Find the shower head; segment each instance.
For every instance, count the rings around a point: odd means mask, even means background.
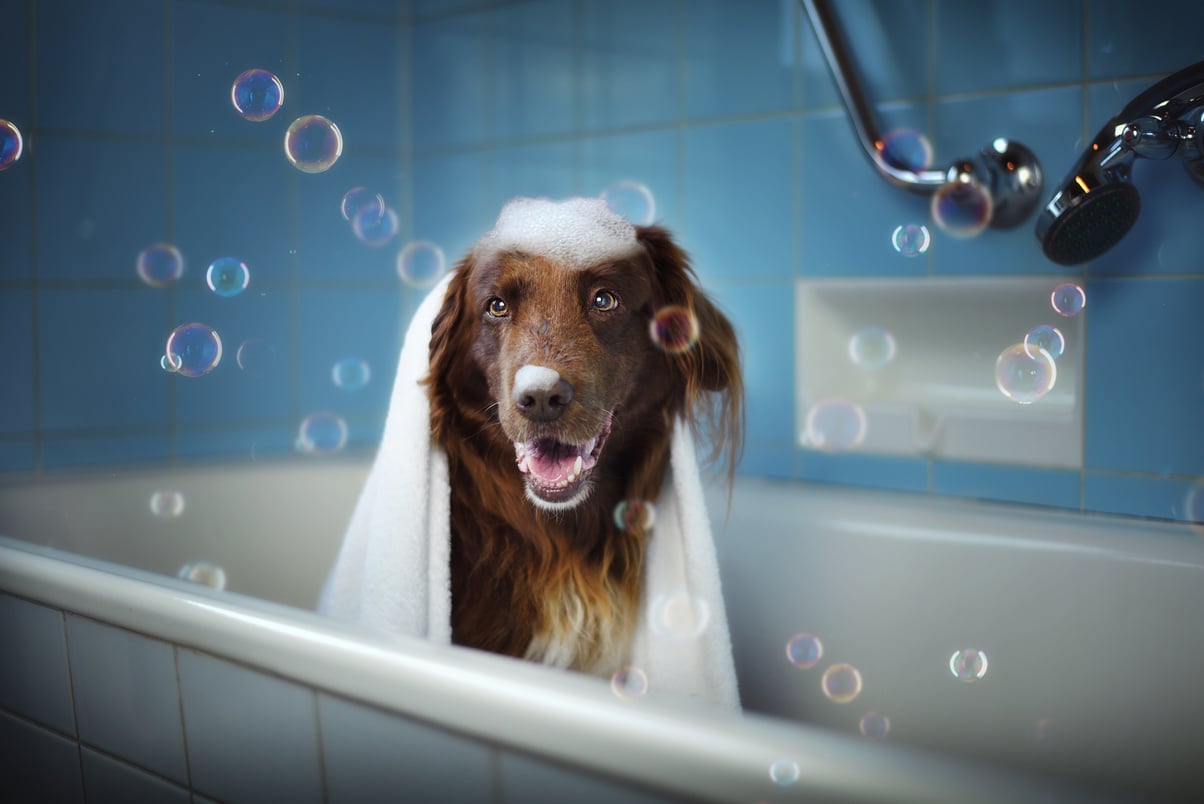
[[[1139,157],[1161,161],[1175,156],[1185,160],[1189,174],[1204,187],[1204,61],[1166,77],[1137,96],[1104,125],[1037,219],[1036,234],[1047,257],[1060,265],[1074,265],[1094,259],[1116,245],[1134,225],[1140,212],[1140,196],[1130,179],[1133,162]]]

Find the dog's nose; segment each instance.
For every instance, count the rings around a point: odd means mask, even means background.
[[[572,400],[574,392],[572,385],[562,378],[557,371],[543,366],[524,365],[515,373],[512,400],[522,415],[532,421],[543,422],[553,421],[562,415]]]

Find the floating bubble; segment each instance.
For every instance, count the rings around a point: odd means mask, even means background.
[[[678,354],[686,352],[696,344],[700,335],[699,324],[696,316],[690,308],[682,305],[669,305],[656,311],[650,323],[650,333],[654,343],[663,350],[672,354]]]
[[[931,198],[930,211],[935,224],[952,237],[965,239],[980,234],[990,223],[992,212],[992,202],[989,192],[975,179],[966,174],[942,185]]]
[[[661,595],[653,599],[649,605],[648,614],[650,625],[654,634],[670,636],[683,639],[693,639],[699,637],[709,624],[710,612],[706,600],[683,593],[669,595]]]
[[[250,376],[262,376],[275,361],[276,355],[274,345],[261,338],[251,338],[240,344],[236,353],[236,362],[239,368]]]
[[[0,119],[0,170],[5,170],[14,164],[21,156],[23,152],[23,139],[20,131],[14,123],[4,119]]]
[[[261,122],[269,119],[281,108],[284,98],[284,88],[279,79],[269,71],[261,69],[250,69],[242,73],[234,80],[231,91],[231,99],[234,107],[243,118],[255,122]]]
[[[1065,348],[1065,338],[1061,331],[1055,327],[1048,325],[1040,325],[1032,328],[1025,336],[1024,344],[1030,357],[1038,357],[1037,351],[1042,350],[1048,353],[1051,358],[1056,359],[1063,355]]]
[[[611,688],[613,693],[622,700],[631,701],[643,696],[648,692],[649,681],[645,672],[638,667],[630,666],[624,666],[614,673],[611,678]]]
[[[786,655],[788,659],[794,666],[804,669],[808,669],[817,665],[823,655],[823,646],[821,640],[816,636],[810,633],[800,633],[792,637],[786,644]]]
[[[964,649],[953,652],[948,665],[954,677],[964,682],[973,682],[984,677],[988,668],[988,662],[986,654],[982,651],[977,649]]]
[[[654,196],[647,186],[639,182],[628,180],[624,180],[611,185],[602,191],[600,195],[612,212],[625,218],[634,225],[649,225],[655,220],[656,208]]]
[[[613,516],[616,527],[623,532],[639,531],[645,533],[650,532],[655,523],[655,506],[650,502],[633,498],[619,502],[614,509]]]
[[[380,216],[375,216],[371,209],[365,209],[351,219],[352,229],[357,239],[369,246],[381,246],[389,242],[397,233],[399,229],[399,220],[395,211],[390,208],[386,207]]]
[[[818,402],[809,409],[806,416],[802,445],[814,449],[830,452],[843,452],[853,450],[860,446],[864,441],[868,428],[866,415],[860,405],[839,399],[831,399]]]
[[[995,378],[997,387],[1004,396],[1020,404],[1030,404],[1049,393],[1056,383],[1056,364],[1050,353],[1039,347],[1031,346],[1025,343],[1017,343],[1003,350],[997,359],[995,369]]]
[[[160,490],[154,492],[149,499],[149,509],[156,518],[176,518],[182,515],[185,508],[185,499],[182,493],[178,491],[168,491]]]
[[[163,370],[170,373],[178,372],[181,367],[183,362],[181,357],[177,355],[170,355],[166,353],[160,357],[160,365]]]
[[[408,285],[418,288],[427,288],[433,286],[444,273],[446,263],[443,250],[437,245],[429,241],[419,240],[408,243],[399,253],[397,259],[397,271],[400,278]]]
[[[345,192],[340,205],[341,214],[345,220],[351,221],[358,215],[362,214],[369,218],[373,217],[378,220],[383,216],[386,207],[383,196],[364,187],[355,187]]]
[[[932,165],[934,150],[928,138],[919,132],[908,128],[899,128],[886,133],[882,143],[881,152],[886,162],[896,168],[913,171],[921,171]]]
[[[889,331],[877,326],[866,326],[856,331],[850,338],[848,345],[848,354],[853,364],[867,371],[878,371],[893,361],[896,355],[897,347],[894,337]]]
[[[157,243],[143,249],[138,255],[136,261],[136,271],[143,282],[154,287],[167,287],[179,279],[183,272],[184,262],[181,252],[173,245],[166,243]]]
[[[837,663],[826,669],[821,679],[821,688],[825,696],[836,703],[848,703],[856,699],[862,690],[862,678],[859,671],[854,667],[846,663]]]
[[[927,227],[923,225],[909,224],[898,226],[892,231],[891,242],[896,251],[906,257],[915,257],[927,252],[931,242],[931,236]]]
[[[348,436],[348,428],[344,418],[329,412],[319,412],[310,415],[302,421],[296,446],[300,452],[323,455],[338,452],[345,446]]]
[[[224,569],[214,563],[206,561],[197,561],[184,564],[177,573],[177,577],[219,590],[224,590],[228,581]]]
[[[889,734],[890,728],[890,718],[873,711],[864,714],[859,723],[859,730],[862,735],[874,739],[883,739]]]
[[[209,288],[218,295],[224,297],[232,297],[241,293],[249,285],[249,269],[245,263],[233,257],[221,257],[213,261],[207,269],[206,281]]]
[[[189,377],[197,377],[211,372],[220,362],[222,355],[222,343],[220,337],[212,328],[200,323],[189,323],[178,327],[172,332],[167,341],[165,355],[170,365],[175,366],[175,373]]]
[[[781,786],[788,786],[797,782],[800,777],[800,768],[796,761],[786,758],[781,758],[772,762],[769,768],[769,778],[775,784]]]
[[[337,361],[332,367],[332,380],[335,386],[345,391],[352,392],[360,390],[367,385],[371,377],[371,372],[369,364],[361,358],[348,357]]]
[[[295,120],[288,128],[285,135],[284,146],[287,159],[298,169],[308,173],[317,173],[326,171],[336,162],[341,155],[343,144],[341,132],[333,122],[320,115],[305,115]]]
[[[1065,283],[1056,287],[1051,294],[1051,305],[1055,312],[1065,317],[1072,317],[1082,311],[1085,307],[1085,291],[1075,283]]]

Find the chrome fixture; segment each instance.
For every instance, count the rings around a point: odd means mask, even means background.
[[[861,146],[878,173],[894,186],[918,193],[932,194],[949,183],[965,184],[976,182],[987,191],[991,199],[990,225],[999,228],[1012,228],[1023,222],[1039,206],[1042,189],[1042,172],[1039,162],[1031,150],[1022,144],[1005,138],[997,138],[982,148],[975,157],[958,159],[945,169],[913,169],[892,159],[886,148],[886,141],[877,126],[871,106],[860,83],[846,43],[840,38],[832,4],[826,0],[800,0],[810,19]]]
[[[1142,92],[1104,125],[1037,219],[1036,234],[1047,257],[1058,264],[1073,265],[1096,258],[1117,244],[1136,222],[1140,209],[1139,193],[1131,182],[1131,169],[1136,158],[1163,160],[1176,156],[1185,160],[1185,167],[1193,179],[1204,188],[1204,62],[1199,62],[1167,77]]]

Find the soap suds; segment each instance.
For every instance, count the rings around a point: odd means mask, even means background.
[[[547,257],[574,268],[583,268],[631,256],[639,251],[640,247],[632,224],[609,208],[604,200],[597,198],[575,198],[559,201],[540,198],[515,198],[504,206],[493,229],[479,240],[476,247],[477,257],[486,258],[501,251],[515,251]]]

